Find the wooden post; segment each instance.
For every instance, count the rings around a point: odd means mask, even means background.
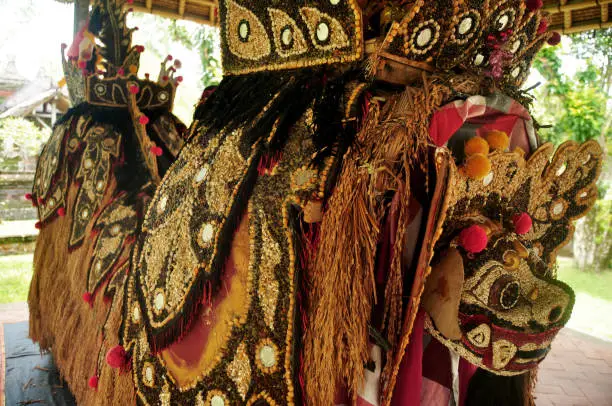
[[[74,35],[76,36],[81,27],[81,22],[86,21],[88,17],[89,13],[89,0],[74,0]]]

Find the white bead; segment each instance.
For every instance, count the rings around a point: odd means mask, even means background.
[[[495,173],[491,172],[483,179],[483,183],[485,186],[489,186],[492,182],[494,178],[494,174]]]
[[[428,45],[431,41],[433,36],[433,32],[431,28],[426,28],[419,32],[419,33],[417,37],[416,42],[419,47],[424,47]]]
[[[225,406],[225,401],[222,397],[218,395],[214,395],[211,400],[211,406]]]
[[[246,40],[248,39],[249,33],[249,28],[248,23],[243,21],[243,22],[240,23],[239,28],[239,35],[241,39]]]
[[[145,369],[145,381],[150,384],[154,383],[153,382],[154,377],[153,376],[153,369],[151,366],[147,366]]]
[[[154,301],[154,305],[157,310],[162,310],[165,306],[165,298],[163,294],[164,293],[159,292],[155,297]]]
[[[159,211],[161,212],[165,211],[165,210],[167,206],[168,198],[167,196],[163,196],[160,200],[159,205]]]
[[[212,224],[205,224],[202,229],[201,232],[201,238],[204,243],[209,243],[213,238],[214,232],[214,228]]]
[[[516,40],[513,44],[511,50],[512,53],[516,53],[519,49],[521,45],[521,41],[520,40]]]
[[[485,58],[484,55],[480,54],[477,54],[474,60],[474,64],[477,66],[479,66],[483,64]]]
[[[203,166],[198,172],[195,177],[195,182],[197,183],[201,183],[206,177],[208,173],[208,168],[207,166]]]
[[[140,320],[140,311],[138,306],[135,306],[133,309],[133,311],[132,316],[134,321],[137,322]]]
[[[503,31],[507,26],[509,24],[510,18],[507,14],[503,14],[497,21],[498,25],[498,29],[499,31]]]
[[[328,24],[324,22],[321,22],[317,27],[316,35],[318,40],[321,42],[327,41],[329,37],[330,32]]]
[[[340,2],[340,0],[330,0],[330,3],[335,6],[336,4],[337,6]]]
[[[286,28],[282,31],[281,36],[281,40],[284,45],[287,46],[291,45],[291,43],[293,39],[293,34],[290,28]]]
[[[273,347],[266,345],[261,348],[259,356],[263,366],[267,368],[269,368],[273,367],[276,363],[276,355],[275,350]]]
[[[520,67],[516,67],[516,68],[512,70],[511,74],[513,78],[518,78],[521,72],[521,68]]]
[[[460,22],[458,30],[459,34],[464,35],[470,31],[472,29],[473,25],[473,18],[471,17],[466,17]]]
[[[563,212],[564,206],[562,203],[558,203],[553,206],[553,214],[556,216],[560,215]]]

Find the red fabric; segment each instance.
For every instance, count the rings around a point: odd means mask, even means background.
[[[482,136],[493,130],[504,131],[509,135],[511,142],[511,149],[519,147],[528,153],[531,149],[530,143],[526,133],[526,123],[532,121],[530,114],[524,107],[517,102],[508,98],[496,97],[487,98],[480,96],[474,96],[462,101],[457,101],[444,106],[433,115],[429,128],[430,137],[435,144],[440,147],[445,145],[453,135],[467,123],[477,127],[476,134]]]
[[[392,406],[419,406],[421,399],[422,376],[423,356],[423,338],[425,314],[424,310],[419,310],[413,326],[410,343],[407,348],[401,363],[392,401]]]
[[[461,358],[459,365],[459,402],[460,406],[466,406],[467,395],[470,382],[478,367]]]

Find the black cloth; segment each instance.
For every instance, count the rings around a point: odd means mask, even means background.
[[[4,324],[5,360],[6,358],[5,402],[6,406],[23,405],[41,405],[68,406],[77,405],[66,384],[61,378],[50,354],[41,354],[39,347],[28,338],[28,322],[11,324]]]

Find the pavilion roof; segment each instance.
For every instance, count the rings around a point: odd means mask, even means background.
[[[612,9],[612,0],[544,0],[544,9],[552,14],[552,20],[551,29],[556,30],[569,34],[597,29],[612,28],[612,22],[610,16]],[[133,8],[138,11],[146,12],[170,18],[191,20],[200,23],[210,25],[218,25],[218,0],[134,0]]]

